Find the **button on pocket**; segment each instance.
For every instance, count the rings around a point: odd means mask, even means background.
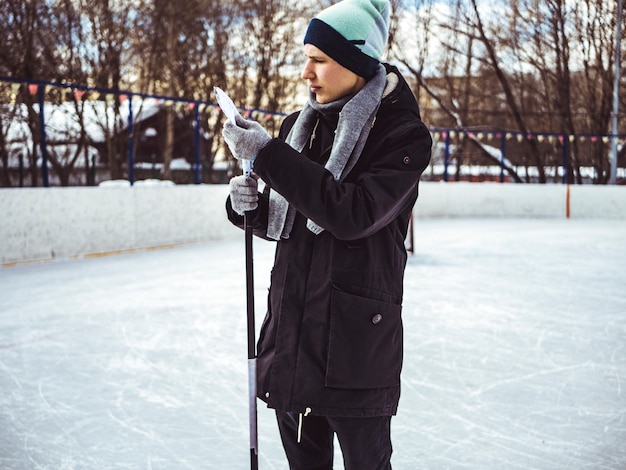
[[[383,318],[381,314],[375,314],[372,318],[371,320],[374,325],[379,324],[382,319]]]

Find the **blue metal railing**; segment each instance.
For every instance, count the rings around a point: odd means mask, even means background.
[[[46,87],[55,87],[77,91],[98,93],[102,95],[116,95],[128,98],[128,146],[127,150],[128,176],[130,183],[134,184],[134,139],[133,124],[134,120],[133,97],[154,99],[174,103],[185,103],[193,108],[194,147],[193,170],[195,184],[201,184],[200,139],[200,109],[208,107],[218,107],[216,102],[113,89],[47,81],[28,80],[19,78],[0,76],[0,81],[28,86],[31,95],[35,94],[32,87],[37,87],[36,91],[39,108],[39,124],[41,129],[40,148],[42,164],[41,173],[43,186],[49,186],[49,175],[45,117],[44,112]],[[499,179],[501,183],[505,183],[507,140],[514,139],[520,141],[533,139],[540,140],[545,139],[558,140],[562,150],[562,183],[567,183],[568,164],[568,144],[575,139],[585,139],[607,143],[612,141],[625,139],[626,135],[604,134],[600,135],[533,132],[499,131],[439,128],[432,128],[431,131],[437,140],[444,140],[444,158],[443,181],[449,181],[449,173],[452,139],[470,138],[480,144],[485,138],[490,139],[499,138],[499,158],[500,170]],[[285,113],[253,108],[242,108],[245,115],[253,115],[260,113],[266,117],[285,116]]]

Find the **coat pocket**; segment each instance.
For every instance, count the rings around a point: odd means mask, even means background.
[[[401,309],[401,305],[379,301],[336,290],[332,291],[331,306],[330,335],[325,382],[326,387],[348,389],[371,389],[395,386],[399,385],[403,351]]]

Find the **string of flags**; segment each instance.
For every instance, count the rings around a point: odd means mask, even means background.
[[[431,133],[435,140],[446,141],[448,136],[453,139],[463,140],[467,138],[472,140],[501,142],[503,138],[507,141],[514,140],[519,142],[535,140],[540,143],[547,142],[552,144],[558,141],[561,145],[565,142],[573,142],[577,140],[583,142],[588,141],[595,143],[600,141],[605,144],[609,144],[613,135],[567,134],[545,133],[529,132],[531,133],[487,131],[480,132],[465,130],[436,130]],[[618,134],[616,137],[623,140],[626,137]]]
[[[215,109],[219,109],[217,103],[198,100],[192,100],[147,94],[95,89],[86,89],[86,87],[74,87],[70,85],[64,85],[49,83],[33,83],[20,81],[10,83],[10,103],[14,104],[18,101],[20,92],[24,86],[31,96],[37,96],[41,89],[45,97],[54,102],[93,101],[103,101],[110,105],[117,99],[121,105],[130,98],[133,102],[152,98],[155,103],[174,108],[178,113],[186,110],[193,111],[197,108],[198,112],[201,113]],[[241,108],[241,113],[244,117],[261,121],[271,121],[277,118],[283,119],[286,113],[275,112],[259,109]],[[5,81],[7,79],[0,78],[0,80]]]

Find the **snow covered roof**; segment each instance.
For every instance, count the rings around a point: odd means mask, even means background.
[[[119,116],[115,115],[113,103],[102,101],[85,101],[78,104],[78,113],[76,104],[72,102],[66,102],[58,104],[47,103],[43,106],[46,138],[50,142],[60,142],[76,139],[81,133],[81,120],[79,112],[83,113],[84,128],[87,136],[92,142],[104,142],[106,132],[127,127],[129,121],[130,101],[126,100],[119,105]],[[6,122],[6,139],[8,144],[30,142],[31,133],[28,127],[28,109],[24,103],[1,107],[3,118]],[[147,98],[142,100],[134,99],[132,104],[133,122],[136,123],[155,115],[163,105],[156,99]],[[34,104],[34,110],[39,113],[39,104]]]

